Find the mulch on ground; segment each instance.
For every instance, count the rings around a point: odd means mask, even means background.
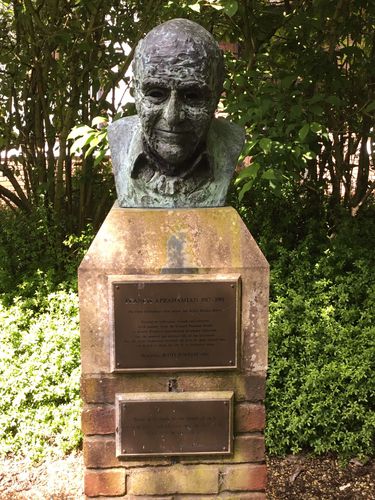
[[[300,455],[293,455],[285,458],[268,458],[268,464],[269,476],[268,499],[314,500],[339,499],[344,500],[375,499],[375,461],[361,462],[353,459],[346,467],[341,467],[339,461],[333,457],[311,457]]]

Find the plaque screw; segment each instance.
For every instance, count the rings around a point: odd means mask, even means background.
[[[122,449],[122,453],[126,453],[126,450],[124,449]]]
[[[228,447],[224,446],[222,448],[224,451],[228,449],[226,448]]]
[[[120,367],[120,362],[117,362],[116,365],[118,367]]]
[[[233,365],[233,361],[231,359],[229,362],[229,365]]]
[[[234,284],[229,285],[232,287],[230,288],[234,288]]]
[[[117,285],[114,287],[118,290],[119,289],[119,285]]]
[[[228,402],[227,404],[227,400],[226,402],[225,400],[224,405],[227,406]]]

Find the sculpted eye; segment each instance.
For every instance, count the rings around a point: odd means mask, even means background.
[[[184,100],[194,103],[194,102],[198,102],[202,100],[202,93],[198,90],[193,89],[191,90],[185,90],[183,94]]]
[[[161,88],[150,88],[145,92],[145,96],[156,102],[160,102],[167,98],[168,94],[168,90]]]

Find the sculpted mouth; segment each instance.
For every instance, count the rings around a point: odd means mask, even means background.
[[[175,130],[163,129],[159,128],[155,130],[158,132],[160,132],[164,134],[173,135],[182,135],[191,133],[191,131],[190,129],[182,130]]]

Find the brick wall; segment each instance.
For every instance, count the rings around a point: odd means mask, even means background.
[[[82,414],[82,429],[85,435],[84,446],[85,478],[85,492],[87,496],[95,497],[103,495],[130,498],[134,496],[173,495],[197,495],[201,498],[225,498],[228,494],[232,498],[265,498],[264,493],[266,485],[266,467],[264,463],[264,442],[263,433],[265,421],[264,407],[262,403],[245,401],[237,402],[235,406],[234,449],[233,456],[223,458],[215,456],[202,458],[192,457],[129,459],[125,460],[117,458],[115,452],[115,406],[109,403],[119,387],[119,380],[101,378],[106,387],[105,394],[101,393],[100,400],[106,399],[108,404],[86,404]],[[89,387],[94,382],[89,379],[82,379],[82,395],[92,391]]]

